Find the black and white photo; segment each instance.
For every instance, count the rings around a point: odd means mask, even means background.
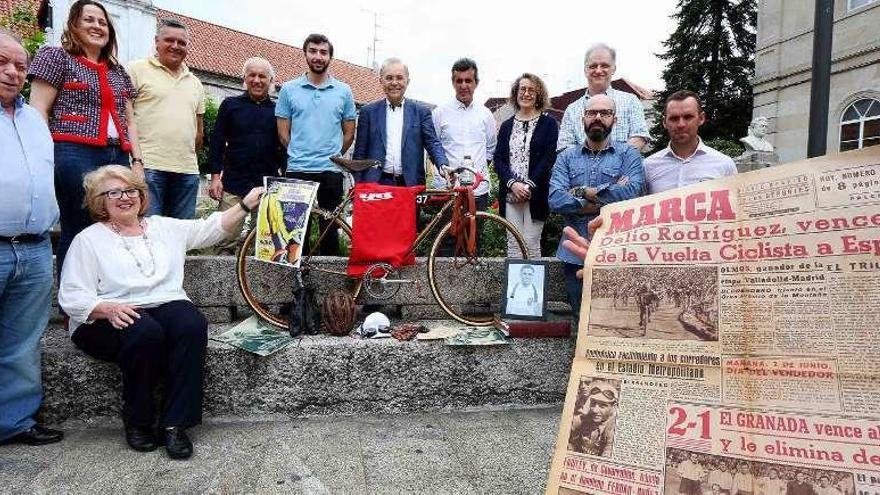
[[[718,341],[718,272],[715,266],[646,266],[644,267],[599,268],[593,269],[588,335],[607,337],[640,338],[672,340]]]
[[[544,293],[546,273],[546,267],[545,262],[520,260],[508,260],[505,267],[506,271],[506,288],[505,297],[502,306],[502,315],[507,318],[527,320],[540,320],[544,318],[546,307]]]

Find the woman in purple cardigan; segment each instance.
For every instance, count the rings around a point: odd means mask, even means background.
[[[550,176],[556,155],[556,142],[559,130],[557,122],[544,112],[549,106],[549,97],[545,84],[538,76],[525,72],[512,83],[509,101],[516,111],[515,115],[501,124],[493,160],[494,166],[499,178],[498,202],[501,215],[516,226],[523,235],[531,258],[541,257],[540,243],[543,226],[548,214],[548,193]],[[521,253],[514,239],[508,235],[508,257],[519,257]]]

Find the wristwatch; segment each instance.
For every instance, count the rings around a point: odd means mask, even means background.
[[[139,164],[142,166],[144,165],[143,160],[140,158],[132,158],[131,161],[131,165],[138,164]]]
[[[244,201],[243,200],[239,200],[238,204],[242,209],[245,212],[249,214],[252,212],[252,209],[246,205]]]

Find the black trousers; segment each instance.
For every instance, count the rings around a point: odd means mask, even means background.
[[[207,342],[207,320],[191,301],[181,300],[166,303],[153,308],[146,308],[140,311],[141,317],[124,329],[118,331],[105,319],[78,327],[72,337],[74,345],[96,359],[118,363],[121,369],[123,382],[123,417],[126,423],[133,426],[151,427],[155,422],[154,390],[160,379],[164,379],[165,399],[159,421],[161,427],[171,426],[190,427],[201,423],[202,412],[204,365]]]
[[[343,202],[343,173],[325,171],[323,172],[288,172],[287,177],[303,180],[316,182],[320,184],[317,194],[317,202],[319,207],[331,212]],[[326,234],[321,241],[318,248],[318,255],[327,256],[339,256],[339,249],[338,228],[332,227]],[[319,220],[320,232],[324,232],[325,228],[332,223],[328,220]],[[310,250],[308,235],[303,244],[303,251],[307,254]]]

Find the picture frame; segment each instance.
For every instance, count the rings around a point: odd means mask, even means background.
[[[501,303],[501,317],[518,320],[543,321],[546,319],[547,307],[547,300],[545,296],[547,265],[546,261],[508,259],[505,263],[505,291]]]

